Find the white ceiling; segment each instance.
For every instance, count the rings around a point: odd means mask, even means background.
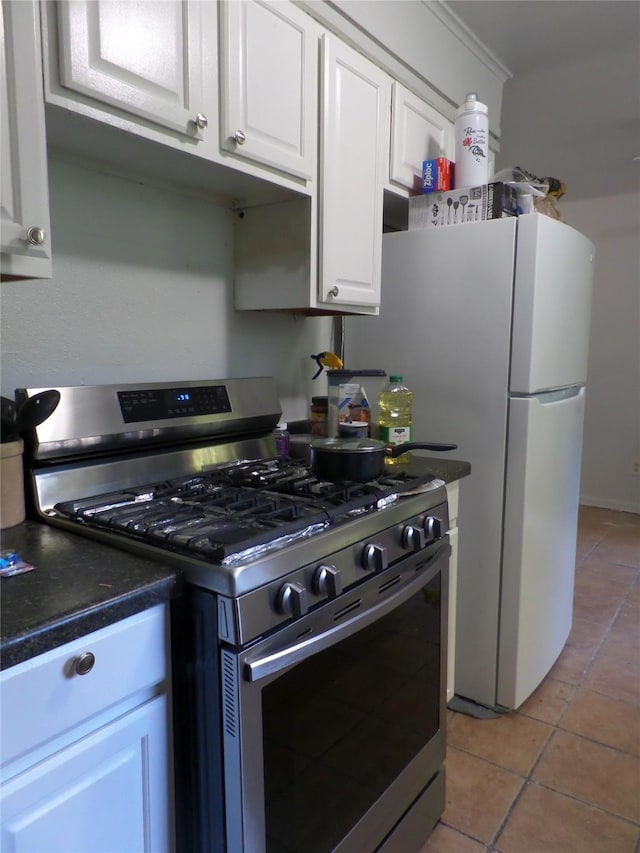
[[[451,0],[446,4],[514,76],[505,84],[501,123],[501,151],[496,162],[502,167],[520,165],[540,176],[551,175],[567,182],[567,201],[640,190],[640,155],[640,2],[636,0]]]

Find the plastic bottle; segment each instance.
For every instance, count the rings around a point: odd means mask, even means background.
[[[479,102],[476,93],[468,93],[465,97],[465,103],[458,109],[455,124],[455,189],[466,187],[478,186],[487,183],[489,178],[488,153],[488,142],[489,138],[488,123],[488,109],[486,105]]]
[[[379,417],[379,438],[389,446],[401,444],[411,441],[412,423],[412,403],[414,394],[404,383],[402,375],[391,375],[387,386],[380,392],[379,399],[380,412]],[[406,453],[394,459],[386,459],[387,464],[400,464],[408,462],[410,458],[410,453]]]
[[[274,434],[276,443],[276,451],[279,458],[287,457],[289,455],[290,439],[290,435],[288,431],[288,424],[285,422],[281,422],[277,424]]]

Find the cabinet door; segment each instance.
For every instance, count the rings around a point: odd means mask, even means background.
[[[221,148],[242,157],[305,179],[312,179],[314,169],[314,135],[316,124],[317,98],[316,94],[317,42],[313,33],[313,21],[292,4],[281,0],[233,0],[220,3],[221,77]]]
[[[172,849],[172,787],[170,779],[168,710],[166,696],[160,696],[46,760],[1,786],[2,812],[0,848],[18,853],[82,851],[86,853],[104,853],[108,851],[161,853]]]
[[[443,156],[454,160],[453,140],[453,124],[438,112],[399,83],[393,82],[393,94],[390,166],[390,181],[412,190],[421,190],[422,164],[424,160]]]
[[[192,138],[201,138],[208,119],[202,112],[202,48],[203,32],[201,3],[186,0],[70,0],[58,4],[58,20],[60,44],[60,82],[65,87]]]
[[[388,157],[389,121],[391,82],[387,75],[365,58],[332,36],[325,34],[322,39],[321,190],[319,199],[320,267],[320,300],[336,307],[345,304],[375,308],[379,307],[380,295],[383,196]]]
[[[3,0],[0,21],[0,212],[0,261],[2,277],[50,278],[52,274],[51,258],[46,144],[40,51],[36,8],[33,2],[7,2]]]
[[[458,550],[458,542],[459,534],[458,525],[459,483],[455,481],[446,484],[450,528],[448,532],[451,548],[451,552],[449,564],[449,599],[448,622],[447,673],[447,703],[451,700],[455,693],[455,654],[456,620]]]

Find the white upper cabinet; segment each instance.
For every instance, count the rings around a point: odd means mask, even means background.
[[[321,52],[319,176],[310,196],[273,204],[250,207],[239,212],[235,233],[235,306],[243,310],[290,310],[313,313],[351,313],[378,314],[380,301],[381,259],[384,182],[388,173],[391,79],[375,65],[332,35],[324,32],[321,37]]]
[[[226,0],[220,3],[220,140],[221,148],[238,156],[307,180],[313,180],[315,170],[314,141],[317,124],[317,42],[314,22],[291,3],[280,0]]]
[[[59,39],[59,73],[61,86],[194,139],[201,139],[209,123],[203,105],[203,40],[206,35],[203,25],[203,3],[188,0],[66,0],[57,4]]]
[[[33,2],[7,2],[3,0],[0,21],[0,181],[0,249],[0,268],[3,277],[38,278],[52,278],[48,185],[42,78],[37,10]]]
[[[411,190],[419,191],[421,187],[422,164],[424,160],[443,156],[454,161],[454,145],[453,124],[436,110],[399,83],[393,82],[390,166],[389,175],[390,182]]]
[[[377,311],[380,299],[382,224],[384,183],[388,165],[391,79],[370,61],[331,35],[322,36],[322,69],[321,156],[319,211],[320,302],[339,311],[342,306],[357,306]]]

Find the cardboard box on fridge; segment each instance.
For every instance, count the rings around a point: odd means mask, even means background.
[[[513,186],[502,182],[492,182],[476,187],[461,188],[445,192],[438,192],[409,198],[408,230],[445,226],[517,215],[517,195]]]

